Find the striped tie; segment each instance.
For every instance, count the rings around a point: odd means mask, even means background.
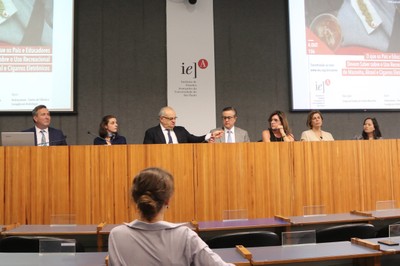
[[[48,142],[47,144],[45,134],[46,131],[44,130],[42,130],[40,131],[41,135],[41,142],[40,146],[48,146]]]

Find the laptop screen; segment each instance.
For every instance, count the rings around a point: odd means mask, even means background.
[[[2,146],[35,146],[34,133],[35,132],[1,132],[1,142]]]

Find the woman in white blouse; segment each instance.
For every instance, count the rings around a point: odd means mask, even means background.
[[[310,129],[301,133],[301,141],[333,141],[334,139],[331,133],[322,130],[323,118],[323,117],[320,111],[312,111],[308,114],[307,121],[307,125]]]

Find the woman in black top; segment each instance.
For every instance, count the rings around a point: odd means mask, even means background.
[[[294,141],[294,137],[290,130],[286,116],[284,112],[280,111],[275,111],[269,116],[268,120],[270,127],[262,132],[262,138],[263,142],[289,142]]]
[[[126,142],[126,138],[118,134],[118,125],[116,117],[113,115],[108,115],[103,117],[101,122],[99,126],[99,137],[94,138],[94,145],[108,145],[123,144],[127,144]]]

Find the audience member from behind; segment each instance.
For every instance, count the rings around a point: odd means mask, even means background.
[[[222,121],[223,125],[222,128],[218,128],[211,131],[214,132],[221,131],[222,135],[220,138],[213,139],[215,143],[231,143],[246,142],[250,142],[250,139],[247,131],[242,129],[235,126],[235,124],[237,120],[237,112],[235,108],[231,107],[227,107],[222,110]]]
[[[301,141],[333,141],[334,139],[331,133],[322,130],[323,118],[323,117],[320,111],[311,111],[308,115],[306,124],[310,129],[301,133]]]
[[[50,127],[51,120],[51,116],[49,111],[45,105],[37,105],[32,111],[32,116],[35,126],[28,129],[22,131],[25,132],[34,132],[35,141],[35,145],[40,146],[48,146],[67,145],[66,137],[61,130]]]
[[[221,136],[223,132],[213,132],[206,135],[200,136],[196,136],[189,133],[184,127],[175,125],[177,117],[176,113],[172,107],[166,106],[159,111],[159,125],[153,127],[146,130],[144,139],[143,144],[165,144],[188,143],[200,143],[208,141],[212,138],[217,138]]]
[[[118,125],[117,118],[113,115],[107,115],[103,117],[101,122],[99,126],[99,137],[94,138],[94,145],[110,145],[123,144],[127,144],[126,139],[125,137],[118,134]]]
[[[269,116],[268,120],[269,124],[270,127],[262,132],[262,141],[265,142],[290,142],[294,141],[294,137],[290,130],[287,118],[284,112],[280,111],[275,111]]]
[[[133,180],[131,195],[136,205],[139,217],[133,222],[118,226],[112,229],[109,236],[108,252],[111,266],[122,265],[185,265],[234,265],[226,263],[206,245],[204,241],[191,229],[184,224],[176,224],[164,221],[164,214],[174,191],[174,182],[173,177],[170,173],[158,168],[147,168],[140,172]]]
[[[364,119],[363,128],[362,134],[356,137],[356,139],[361,140],[367,140],[382,139],[382,136],[380,131],[378,122],[377,122],[376,118],[374,118],[368,117]]]

